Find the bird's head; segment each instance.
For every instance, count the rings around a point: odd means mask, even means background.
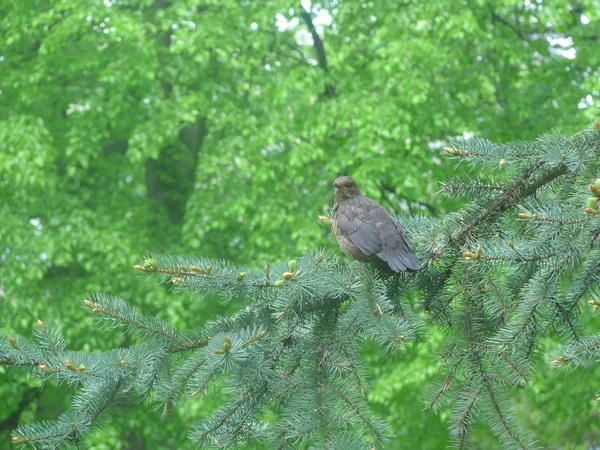
[[[335,189],[334,192],[334,198],[336,202],[340,202],[344,200],[357,197],[362,195],[362,194],[356,183],[354,179],[348,176],[341,176],[336,179],[333,184]]]

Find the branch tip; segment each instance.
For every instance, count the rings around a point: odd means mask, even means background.
[[[593,307],[593,311],[600,309],[600,302],[597,300],[594,299],[589,301],[588,300],[587,304]]]
[[[12,347],[17,350],[21,350],[21,349],[18,345],[14,337],[10,336],[9,338],[9,342]]]
[[[192,271],[201,274],[205,274],[206,272],[201,267],[195,266],[191,266],[190,269]]]

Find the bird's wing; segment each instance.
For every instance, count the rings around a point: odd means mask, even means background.
[[[412,250],[413,249],[413,245],[412,244],[408,238],[405,231],[400,224],[398,224],[396,220],[391,217],[392,221],[401,237],[405,244],[408,250]]]
[[[409,269],[414,270],[420,268],[420,260],[410,253],[411,244],[401,226],[384,210],[385,216],[382,214],[381,220],[377,221],[378,229],[380,238],[384,244],[383,252],[377,253],[379,257],[387,262],[391,269],[397,272]]]
[[[369,218],[371,210],[379,204],[372,202],[365,202],[362,200],[370,200],[363,197],[348,201],[344,208],[337,209],[337,226],[342,233],[367,256],[376,255],[383,250],[383,245],[378,232],[376,223]]]
[[[403,229],[380,204],[366,197],[361,197],[349,201],[344,211],[339,213],[338,226],[343,233],[367,256],[376,255],[381,259],[387,262],[391,269],[397,272],[409,269],[415,270],[420,267],[420,260],[409,252],[411,245]]]

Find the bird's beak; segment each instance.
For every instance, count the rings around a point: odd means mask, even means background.
[[[344,188],[344,186],[335,182],[333,184],[334,187],[339,188]]]

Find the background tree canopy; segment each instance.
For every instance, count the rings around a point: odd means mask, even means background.
[[[570,134],[588,123],[600,93],[599,68],[600,10],[595,1],[348,1],[317,2],[156,0],[85,2],[34,0],[27,2],[5,2],[0,7],[0,218],[0,303],[6,332],[28,334],[38,318],[60,324],[71,347],[86,350],[128,345],[119,336],[98,335],[78,305],[90,290],[113,293],[175,325],[195,326],[224,306],[203,303],[150,286],[129,269],[144,253],[191,253],[261,267],[265,260],[286,260],[318,245],[338,250],[328,230],[317,225],[316,217],[333,205],[331,182],[340,174],[351,174],[368,195],[400,213],[436,215],[459,208],[446,197],[434,194],[455,167],[441,155],[442,143],[452,136],[481,136],[493,141],[528,140],[555,128]],[[422,411],[421,396],[438,366],[433,357],[445,336],[432,330],[426,341],[410,348],[401,360],[391,360],[367,347],[363,356],[375,374],[370,402],[396,433],[394,448],[443,448],[447,442],[447,412],[436,415]],[[583,448],[599,442],[598,411],[589,379],[600,374],[597,368],[560,378],[542,363],[529,389],[521,394],[518,414],[548,448]],[[163,422],[158,413],[137,405],[123,405],[112,414],[118,416],[98,438],[94,448],[143,448],[159,441],[167,448],[190,448],[185,424],[207,404],[190,401]],[[40,391],[28,377],[18,374],[0,386],[8,407],[0,411],[2,446],[9,447],[9,430],[20,423],[54,417],[70,403],[65,388],[48,386]],[[490,432],[481,428],[476,446],[491,449]],[[589,328],[596,327],[590,313]]]

